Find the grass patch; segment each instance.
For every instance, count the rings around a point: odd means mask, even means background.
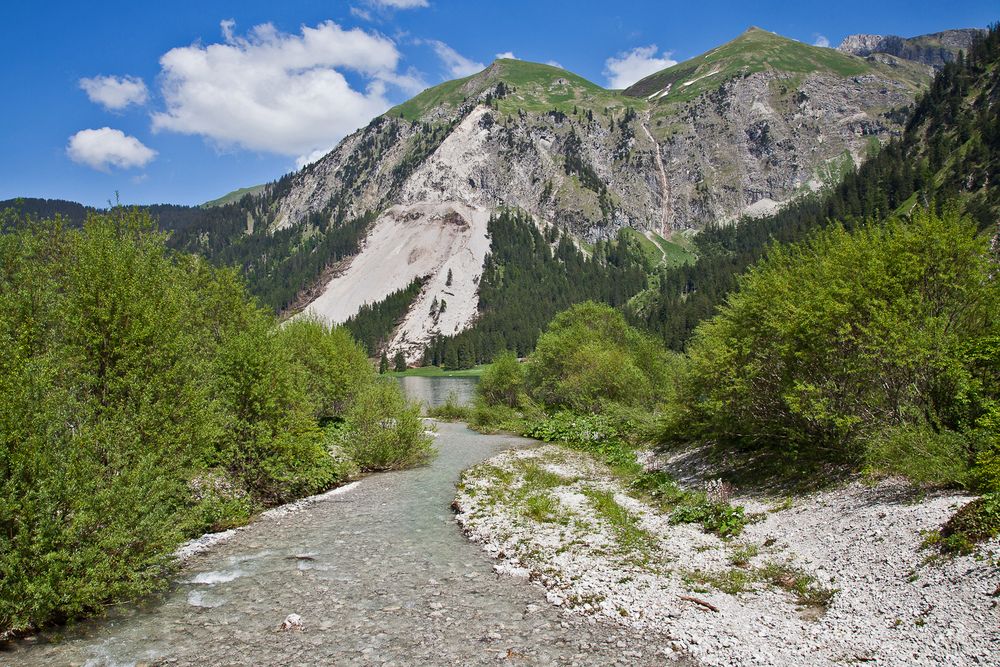
[[[744,568],[748,567],[751,560],[759,554],[759,548],[754,544],[746,544],[733,551],[729,558],[729,562],[736,567],[740,568]]]
[[[837,590],[820,586],[815,577],[787,564],[772,562],[760,568],[744,568],[738,567],[722,571],[711,571],[691,570],[683,572],[683,579],[690,589],[696,592],[707,592],[711,588],[732,595],[752,591],[755,585],[760,583],[780,588],[794,595],[798,604],[804,606],[825,609],[831,602]]]
[[[446,421],[468,421],[472,415],[473,409],[469,406],[459,403],[457,397],[454,393],[450,393],[443,405],[428,407],[425,412],[427,416]]]
[[[656,545],[656,538],[650,533],[640,527],[638,517],[617,502],[612,492],[593,489],[586,489],[582,492],[589,498],[596,512],[611,528],[615,535],[616,541],[622,551],[649,553]]]
[[[712,588],[731,595],[735,595],[752,590],[756,579],[753,573],[740,569],[731,569],[729,570],[712,572],[697,570],[684,572],[682,577],[686,585],[695,592],[708,592]]]
[[[563,517],[560,511],[560,505],[557,499],[548,494],[543,492],[528,496],[523,503],[523,514],[536,522],[543,523],[559,522]]]
[[[545,469],[535,461],[521,459],[516,465],[521,468],[523,475],[523,486],[530,489],[550,489],[569,484],[573,481]]]
[[[828,606],[838,590],[820,586],[815,577],[789,565],[775,562],[771,562],[759,569],[757,573],[761,580],[785,590],[795,595],[798,603],[805,606],[824,607]]]

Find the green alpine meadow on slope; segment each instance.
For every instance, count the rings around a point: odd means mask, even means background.
[[[0,636],[96,613],[109,604],[136,598],[165,585],[175,549],[187,537],[244,523],[259,509],[332,488],[359,471],[420,464],[432,453],[430,440],[396,387],[379,384],[366,356],[346,331],[304,318],[278,328],[275,316],[252,301],[234,270],[213,268],[202,258],[170,251],[146,214],[116,208],[106,215],[92,215],[80,229],[68,229],[58,222],[0,219],[0,401]]]

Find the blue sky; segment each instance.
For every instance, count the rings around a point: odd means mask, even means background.
[[[665,64],[690,58],[736,36],[752,24],[804,42],[838,44],[846,34],[865,32],[909,36],[958,27],[983,27],[1000,18],[995,2],[716,2],[589,2],[413,0],[178,2],[31,3],[9,0],[0,9],[0,22],[6,29],[0,44],[0,88],[6,92],[0,110],[0,199],[21,196],[64,198],[103,206],[119,192],[123,203],[200,203],[242,186],[270,181],[323,152],[390,105],[406,100],[422,87],[472,72],[501,54],[542,62],[553,61],[602,85],[624,84]]]

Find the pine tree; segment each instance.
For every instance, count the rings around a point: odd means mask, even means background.
[[[407,370],[407,366],[405,358],[401,351],[397,351],[394,357],[394,370],[397,372],[403,372]]]
[[[382,351],[379,366],[379,373],[382,374],[387,373],[389,365],[387,355],[385,351]]]

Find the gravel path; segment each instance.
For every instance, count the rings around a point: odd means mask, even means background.
[[[524,581],[495,575],[492,561],[462,536],[450,508],[459,471],[507,448],[525,446],[531,442],[511,437],[478,435],[460,425],[438,424],[440,456],[429,467],[368,477],[355,487],[282,512],[273,512],[188,558],[170,593],[142,607],[123,609],[105,621],[81,624],[59,637],[50,633],[0,652],[0,665],[117,665],[143,663],[178,665],[294,664],[467,665],[495,664],[622,665],[665,664],[664,644],[653,635],[639,636],[633,631],[560,610],[545,602],[544,592]],[[290,613],[301,617],[301,629],[278,630]]]
[[[725,541],[692,525],[672,525],[667,517],[630,495],[606,468],[585,455],[556,446],[507,451],[468,471],[458,494],[459,520],[469,536],[500,561],[500,569],[541,583],[551,604],[638,630],[663,632],[677,652],[706,665],[799,665],[803,667],[868,663],[880,665],[1000,665],[1000,540],[991,541],[975,555],[928,563],[931,551],[921,548],[922,532],[936,528],[969,498],[951,493],[920,497],[899,481],[870,486],[855,481],[824,491],[790,499],[732,498],[761,517],[734,540]]]

